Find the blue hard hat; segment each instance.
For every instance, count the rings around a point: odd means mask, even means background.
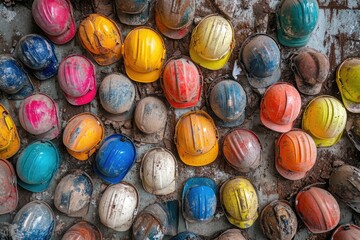
[[[215,84],[215,85],[210,91],[209,101],[212,110],[216,115],[215,119],[218,124],[225,127],[232,127],[240,125],[244,121],[245,117],[246,98],[246,94],[244,90],[241,85],[237,82],[232,80],[224,80]]]
[[[192,232],[184,231],[186,232],[182,232],[171,238],[170,240],[202,240],[203,238],[196,234]]]
[[[273,38],[266,34],[253,34],[246,39],[243,43],[240,50],[240,54],[239,58],[240,64],[245,72],[250,85],[255,88],[265,88],[273,84],[279,80],[281,75],[281,71],[280,66],[281,62],[281,58],[279,46]]]
[[[44,80],[50,78],[56,75],[58,70],[59,64],[57,58],[55,54],[54,45],[49,41],[45,38],[39,35],[35,34],[30,34],[21,38],[16,48],[16,54],[19,59],[28,67],[33,70],[33,73],[37,79]]]
[[[316,0],[299,0],[295,1],[291,0],[283,0],[280,4],[276,11],[277,27],[277,34],[279,42],[283,45],[290,47],[300,47],[306,45],[317,24],[319,11],[319,7]]]
[[[10,95],[7,98],[15,100],[23,99],[25,98],[34,92],[34,88],[31,82],[29,77],[18,61],[10,55],[2,54],[0,57],[0,90]]]
[[[41,140],[43,141],[37,141],[30,144],[22,151],[17,161],[16,166],[16,170],[18,177],[18,185],[29,191],[34,192],[40,192],[45,191],[48,187],[51,181],[55,175],[59,167],[60,163],[60,156],[57,147],[50,141]]]
[[[182,195],[182,207],[183,215],[185,219],[191,222],[198,221],[208,221],[212,219],[215,213],[216,209],[217,202],[216,193],[217,187],[215,181],[209,178],[195,177],[187,180],[183,188]]]
[[[95,161],[93,168],[95,173],[102,179],[107,182],[113,184],[119,183],[125,176],[134,164],[137,157],[137,153],[136,148],[132,140],[128,137],[124,135],[120,134],[113,134],[105,139],[102,144],[96,156]]]
[[[19,210],[15,216],[13,222],[15,233],[14,239],[29,240],[47,240],[51,239],[54,233],[55,225],[55,217],[53,212],[51,208],[45,202],[41,201],[33,201],[28,203]]]

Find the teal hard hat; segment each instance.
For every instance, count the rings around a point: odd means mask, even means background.
[[[279,42],[283,45],[290,47],[300,47],[306,45],[311,35],[317,24],[319,11],[319,7],[316,0],[283,0],[280,4],[276,11],[277,27],[277,33]]]
[[[60,164],[60,156],[57,147],[50,141],[46,141],[37,141],[30,144],[22,151],[17,161],[16,166],[16,170],[18,177],[18,185],[29,191],[34,192],[41,192],[46,190],[58,169]]]

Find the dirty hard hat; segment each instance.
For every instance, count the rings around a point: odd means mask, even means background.
[[[37,25],[44,31],[46,35],[50,40],[56,44],[64,44],[72,40],[76,32],[76,28],[73,15],[73,11],[72,6],[69,0],[35,0],[32,5],[32,15]]]
[[[175,39],[181,39],[186,36],[189,32],[194,18],[195,12],[195,0],[178,1],[176,0],[157,0],[155,10],[155,19],[157,27],[161,33],[170,38]]]
[[[82,217],[86,215],[88,211],[93,190],[93,186],[92,179],[85,172],[77,171],[63,177],[58,184],[55,190],[54,199],[54,204],[57,209],[61,212],[71,217]]]
[[[352,224],[343,224],[345,225],[340,225],[334,232],[330,240],[358,240],[360,235],[360,227],[356,225]]]
[[[79,160],[87,160],[99,147],[101,143],[104,138],[104,127],[101,121],[97,116],[93,114],[88,112],[84,112],[74,116],[69,120],[64,130],[63,135],[63,142],[69,154],[75,158]]]
[[[300,0],[296,1],[290,0],[283,0],[278,7],[276,12],[277,28],[277,34],[279,42],[283,45],[290,47],[300,47],[306,45],[317,24],[319,11],[319,7],[316,0]]]
[[[297,194],[295,202],[295,206],[297,213],[309,230],[311,232],[316,234],[319,233],[324,233],[330,231],[336,227],[339,222],[340,218],[340,209],[338,204],[335,198],[327,191],[323,189],[316,187],[311,187],[301,191]]]
[[[14,217],[12,225],[14,226],[14,239],[40,239],[49,240],[53,237],[56,223],[54,214],[52,210],[48,204],[42,201],[33,201],[28,203],[21,208]]]
[[[256,169],[260,165],[262,157],[262,149],[260,141],[257,135],[253,132],[249,130],[245,129],[238,128],[231,131],[224,137],[223,148],[223,152],[225,159],[229,164],[231,166],[239,172],[246,173]]]
[[[192,232],[185,231],[185,232],[178,233],[177,235],[172,237],[170,240],[202,240],[204,239],[200,236]]]
[[[258,197],[254,187],[250,181],[242,177],[235,177],[230,179],[229,179],[223,183],[220,189],[220,202],[222,207],[229,222],[234,225],[242,229],[248,228],[252,226],[255,221],[258,217]]]
[[[91,223],[83,220],[80,220],[80,221],[71,226],[65,233],[62,238],[62,240],[103,240],[102,235],[98,227]]]
[[[239,62],[246,75],[250,85],[255,88],[265,88],[273,84],[279,80],[281,75],[281,68],[280,70],[281,60],[280,50],[277,43],[271,36],[264,34],[255,34],[248,37],[243,43],[240,50],[239,57]]]
[[[201,94],[203,85],[203,77],[200,68],[192,62],[189,57],[184,56],[179,57],[175,57],[171,58],[166,62],[163,70],[161,79],[160,79],[164,94],[167,100],[173,108],[187,108],[192,107],[197,105],[200,99]]]
[[[360,212],[360,169],[353,166],[347,165],[343,165],[334,171],[331,175],[329,181],[329,191],[359,214]]]
[[[211,117],[204,111],[200,110],[196,111],[193,111],[183,114],[178,121],[175,128],[175,134],[174,139],[180,159],[186,164],[192,166],[202,166],[207,165],[215,161],[218,155],[219,148],[218,141],[218,133],[215,125]]]
[[[40,192],[44,191],[48,188],[60,165],[60,161],[61,161],[58,149],[51,141],[41,140],[43,141],[37,141],[30,144],[21,152],[16,163],[16,170],[18,177],[18,185],[29,191],[34,192]]]
[[[148,0],[129,0],[125,1],[121,0],[115,0],[115,6],[117,15],[121,23],[128,25],[141,25],[145,24],[148,20],[149,19],[150,7],[150,1]]]
[[[16,126],[13,120],[8,111],[5,107],[4,105],[0,104],[0,158],[3,159],[7,159],[15,155],[18,151],[20,147],[20,141]]]
[[[122,47],[122,51],[124,58],[124,62],[126,73],[132,80],[143,83],[148,83],[156,81],[160,76],[161,70],[165,61],[166,57],[166,49],[164,41],[160,34],[153,29],[148,27],[142,26],[143,27],[138,27],[129,32],[126,38]]]
[[[190,44],[189,49],[190,56],[193,61],[198,64],[205,68],[212,70],[218,70],[224,67],[228,60],[231,54],[234,47],[235,47],[234,30],[231,22],[227,20],[219,15],[209,15],[204,17],[200,23],[194,28],[192,32]]]
[[[154,148],[148,151],[144,156],[141,163],[140,172],[140,177],[142,181],[142,184],[145,190],[146,191],[152,194],[159,195],[166,195],[172,193],[176,190],[177,164],[177,161],[175,157],[168,149],[160,148]]]
[[[301,97],[299,93],[293,85],[284,82],[282,83],[279,82],[269,87],[266,91],[261,101],[260,108],[260,119],[263,125],[272,130],[275,131],[284,133],[290,131],[299,115],[301,111]]]
[[[305,132],[301,130],[291,130],[290,132],[284,133],[280,136],[276,142],[275,151],[275,165],[277,170],[280,175],[287,179],[292,180],[298,180],[304,178],[306,174],[310,171],[316,162],[317,154],[316,144],[310,135]]]
[[[50,78],[56,75],[58,70],[59,64],[55,52],[54,45],[45,38],[39,35],[35,34],[28,34],[20,39],[16,47],[15,51],[16,55],[27,67],[31,69],[36,78],[43,80]]]
[[[260,217],[260,224],[263,232],[269,239],[276,240],[291,240],[295,235],[297,231],[297,224],[298,226],[297,218],[295,213],[292,209],[287,201],[281,200],[276,200],[267,205],[263,210]]]
[[[225,231],[219,236],[214,240],[247,240],[247,238],[245,238],[241,230],[237,229],[229,229]]]
[[[139,197],[137,189],[132,185],[126,182],[122,182],[117,184],[111,185],[107,187],[100,200],[98,208],[99,216],[101,223],[107,227],[119,232],[123,232],[129,230],[137,213],[139,201]]]
[[[294,73],[297,87],[300,92],[307,95],[316,95],[320,92],[323,85],[326,80],[330,70],[330,65],[328,57],[320,52],[312,48],[305,47],[300,49],[293,54],[290,59],[291,63],[290,64],[291,68]]]
[[[15,171],[11,163],[8,161],[4,159],[0,159],[0,194],[1,192],[0,199],[0,215],[4,214],[9,213],[15,210],[18,204],[18,197],[17,180]]]
[[[237,82],[232,80],[222,80],[215,84],[210,90],[209,96],[209,100],[210,106],[216,117],[215,119],[218,125],[226,127],[234,127],[242,124],[245,118],[245,109],[247,100],[246,99],[246,94],[244,90],[241,85]]]
[[[195,177],[187,180],[184,185],[182,193],[182,208],[183,216],[187,221],[192,222],[206,222],[210,221],[214,217],[216,209],[217,201],[216,195],[217,187],[215,181],[209,178],[201,177]]]
[[[347,114],[346,110],[340,101],[336,97],[326,95],[322,95],[317,97],[310,101],[305,110],[303,114],[302,123],[302,129],[306,131],[310,135],[311,135],[315,142],[318,147],[328,147],[333,145],[338,142],[341,137],[346,125],[347,118]]]
[[[134,164],[137,157],[137,151],[134,142],[130,138],[125,135],[119,134],[113,134],[106,138],[101,145],[97,154],[95,160],[93,167],[94,171],[100,178],[108,183],[114,184],[120,182],[126,175]]]
[[[8,94],[8,100],[18,100],[23,99],[30,95],[34,92],[34,87],[28,75],[21,65],[16,59],[9,55],[5,54],[0,54],[0,90]]]
[[[92,101],[96,94],[96,69],[94,64],[87,58],[81,55],[72,55],[67,57],[62,60],[59,67],[58,78],[59,85],[62,90],[67,101],[71,104],[77,106],[86,104]]]
[[[110,65],[120,60],[121,56],[121,52],[122,40],[121,31],[117,24],[111,19],[99,14],[91,14],[83,20],[80,24],[78,32],[79,39],[81,44],[90,54],[99,65],[104,66]]]
[[[351,142],[353,143],[356,148],[356,149],[360,151],[360,116],[356,116],[354,120],[353,118],[353,121],[349,121],[349,125],[348,123],[346,127],[347,134]]]
[[[142,99],[138,102],[135,110],[134,117],[134,121],[136,125],[139,130],[146,134],[152,134],[160,131],[165,128],[165,125],[167,121],[167,110],[165,104],[159,99],[155,97],[150,96]]]
[[[60,122],[58,106],[56,102],[50,97],[42,93],[36,93],[26,98],[21,104],[19,110],[19,120],[22,127],[28,132],[36,139],[44,139],[51,140],[57,137],[60,133]]]
[[[360,58],[349,58],[342,62],[338,68],[336,74],[336,79],[337,85],[340,91],[345,108],[349,111],[355,113],[360,113]]]

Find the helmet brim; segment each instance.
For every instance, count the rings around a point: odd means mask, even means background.
[[[192,48],[191,47],[189,51],[191,59],[196,63],[205,68],[212,70],[218,70],[224,67],[228,60],[232,52],[232,49],[230,49],[228,53],[222,58],[218,60],[214,60],[210,61],[203,58]]]
[[[125,121],[133,118],[133,116],[135,108],[135,103],[133,103],[133,104],[129,110],[123,113],[119,114],[114,114],[107,112],[104,108],[103,116],[104,114],[105,118],[115,121]]]
[[[174,180],[171,184],[164,188],[157,190],[153,189],[153,187],[149,186],[141,177],[142,181],[142,184],[145,191],[155,195],[167,195],[172,193],[175,192],[176,188],[176,181]]]
[[[40,184],[28,184],[24,182],[19,178],[18,178],[17,182],[19,186],[20,186],[26,190],[37,193],[39,192],[43,192],[44,191],[48,188],[53,177],[47,181]]]
[[[355,102],[348,99],[344,96],[343,92],[343,88],[341,83],[339,81],[337,76],[336,78],[337,86],[338,86],[342,100],[344,105],[347,110],[353,113],[360,113],[360,102]]]
[[[232,121],[225,121],[219,118],[213,111],[211,115],[217,124],[215,125],[218,125],[222,127],[228,127],[226,128],[232,127],[236,127],[240,125],[244,122],[245,118],[245,109],[244,112],[236,119]]]
[[[247,78],[250,85],[254,88],[266,88],[272,85],[278,81],[280,81],[279,80],[281,76],[281,71],[280,67],[278,68],[277,68],[271,76],[261,78],[259,77],[251,76],[247,75]]]
[[[307,172],[295,172],[284,169],[283,167],[279,165],[277,160],[275,158],[275,165],[276,169],[281,176],[289,180],[299,180],[305,177],[305,176]]]
[[[293,126],[295,121],[291,122],[288,124],[281,125],[277,124],[275,124],[269,120],[265,117],[261,110],[260,111],[260,119],[263,125],[269,129],[277,132],[284,133],[285,133],[291,130]]]
[[[190,32],[191,26],[192,21],[188,24],[182,28],[178,29],[171,29],[164,25],[161,20],[157,13],[156,15],[155,13],[155,19],[156,25],[159,31],[165,36],[169,38],[178,40],[183,38]]]
[[[74,97],[69,95],[64,92],[64,95],[67,101],[71,104],[77,106],[84,105],[90,102],[95,98],[97,90],[96,84],[96,80],[95,77],[91,83],[90,82],[89,90],[85,95],[78,97]]]
[[[122,181],[125,176],[128,172],[129,171],[124,171],[124,172],[115,177],[109,177],[101,173],[97,168],[95,163],[94,162],[93,169],[94,171],[101,179],[110,184],[116,184]]]
[[[294,38],[287,35],[285,33],[279,25],[279,23],[278,22],[277,31],[278,41],[283,45],[289,47],[301,47],[306,45],[310,39],[311,33],[300,38]],[[279,21],[278,19],[277,21]]]
[[[302,93],[308,95],[316,95],[319,93],[320,93],[322,87],[322,83],[317,83],[311,86],[309,85],[304,84],[304,82],[302,78],[296,74],[295,75],[295,80],[298,90]]]
[[[150,3],[146,4],[144,9],[141,13],[133,14],[126,13],[119,11],[117,11],[117,15],[121,23],[128,25],[135,26],[142,25],[146,23],[149,19],[149,4]]]
[[[189,154],[177,144],[177,148],[179,156],[183,163],[190,166],[204,166],[209,164],[215,161],[218,155],[219,147],[217,140],[216,143],[208,152],[198,155],[193,155]]]
[[[126,73],[128,76],[128,77],[137,82],[144,83],[149,83],[154,82],[159,79],[161,73],[161,69],[157,69],[151,72],[145,73],[143,73],[135,71],[131,68],[125,64],[125,67]]]
[[[50,78],[56,75],[58,71],[59,64],[57,59],[56,56],[54,56],[46,67],[40,70],[34,70],[33,73],[37,79],[38,78],[40,80],[45,80]]]
[[[66,43],[73,39],[76,33],[76,26],[73,17],[71,17],[71,23],[69,29],[62,34],[57,36],[52,36],[47,34],[47,36],[50,40],[56,44],[61,45]]]

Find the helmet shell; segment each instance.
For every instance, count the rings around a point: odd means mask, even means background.
[[[5,107],[4,105],[0,104],[0,159],[7,159],[13,156],[17,153],[20,148],[20,141],[16,126],[13,120],[8,111]]]
[[[17,182],[15,170],[10,162],[4,159],[0,159],[0,215],[12,212],[16,209],[18,202],[18,197]]]
[[[143,25],[148,21],[150,12],[150,4],[149,0],[131,0],[125,1],[119,0],[115,0],[115,6],[117,15],[121,23],[128,25]]]
[[[178,233],[177,235],[172,237],[170,240],[202,240],[204,239],[200,236],[192,232],[185,231],[185,232]]]
[[[343,224],[345,225],[340,225],[334,232],[330,240],[356,240],[359,238],[360,234],[360,227],[356,225],[352,224]]]
[[[81,220],[70,227],[65,233],[62,238],[62,240],[103,240],[102,235],[98,227],[89,222],[82,220]]]
[[[247,240],[244,236],[241,230],[237,229],[229,229],[227,230],[220,234],[220,236],[214,240]]]

